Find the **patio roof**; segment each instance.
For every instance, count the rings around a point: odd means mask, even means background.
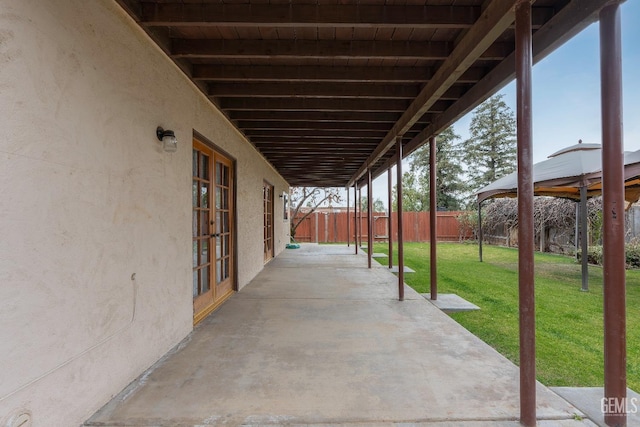
[[[396,137],[402,137],[403,153],[407,155],[514,78],[514,0],[411,0],[399,2],[386,0],[346,1],[315,0],[292,3],[288,0],[203,1],[175,0],[117,0],[149,35],[201,90],[233,123],[292,186],[347,186],[362,179],[369,167],[377,177],[394,163]],[[537,61],[595,20],[598,12],[609,0],[538,0],[533,5],[533,56]]]

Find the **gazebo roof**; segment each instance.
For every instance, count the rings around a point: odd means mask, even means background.
[[[600,144],[576,144],[556,152],[547,159],[533,165],[533,179],[535,195],[567,198],[576,200],[580,200],[580,187],[586,187],[588,197],[600,195],[602,188],[602,154]],[[640,150],[624,153],[625,174],[625,199],[630,203],[636,202],[640,195]],[[478,203],[490,198],[503,197],[517,197],[517,172],[513,172],[476,191]]]

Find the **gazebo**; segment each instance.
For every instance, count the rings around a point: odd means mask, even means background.
[[[602,194],[602,153],[600,144],[583,144],[581,139],[578,144],[567,147],[552,154],[547,159],[533,165],[533,173],[534,195],[539,196],[549,196],[570,199],[580,203],[580,227],[582,259],[582,291],[588,291],[588,279],[587,238],[587,199]],[[506,197],[517,197],[517,172],[513,172],[480,189],[476,193],[478,204],[479,226],[479,255],[482,262],[482,242],[483,238],[481,216],[481,210],[482,202],[488,199]],[[629,206],[640,198],[640,150],[633,152],[624,152],[625,200]]]

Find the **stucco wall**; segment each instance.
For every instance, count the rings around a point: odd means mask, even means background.
[[[191,144],[194,129],[237,159],[238,282],[241,288],[263,268],[262,239],[262,183],[265,179],[275,186],[276,194],[289,190],[286,182],[278,175],[112,0],[0,0],[0,170],[0,426],[18,411],[30,412],[34,426],[77,426],[192,330],[191,259]],[[158,125],[173,129],[179,140],[178,153],[164,153],[154,135]],[[276,254],[282,250],[287,241],[287,224],[282,221],[282,207],[276,198],[275,227]]]

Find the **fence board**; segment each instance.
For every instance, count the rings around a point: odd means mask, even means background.
[[[356,228],[355,223],[355,216],[352,211],[347,218],[347,212],[314,212],[299,225],[294,239],[299,242],[332,243],[347,243],[347,221],[349,221],[351,233],[350,239],[353,243]],[[429,212],[403,212],[403,220],[405,225],[404,232],[404,240],[408,242],[426,242],[430,240],[430,231]],[[454,211],[437,212],[437,241],[458,241],[461,236],[461,227],[457,217],[463,212]],[[385,213],[375,212],[374,217],[374,240],[379,241],[388,241],[388,218]],[[361,233],[363,242],[367,241],[368,225],[367,214],[361,214]],[[397,242],[397,211],[391,214],[393,239]],[[465,239],[472,235],[464,235]]]

